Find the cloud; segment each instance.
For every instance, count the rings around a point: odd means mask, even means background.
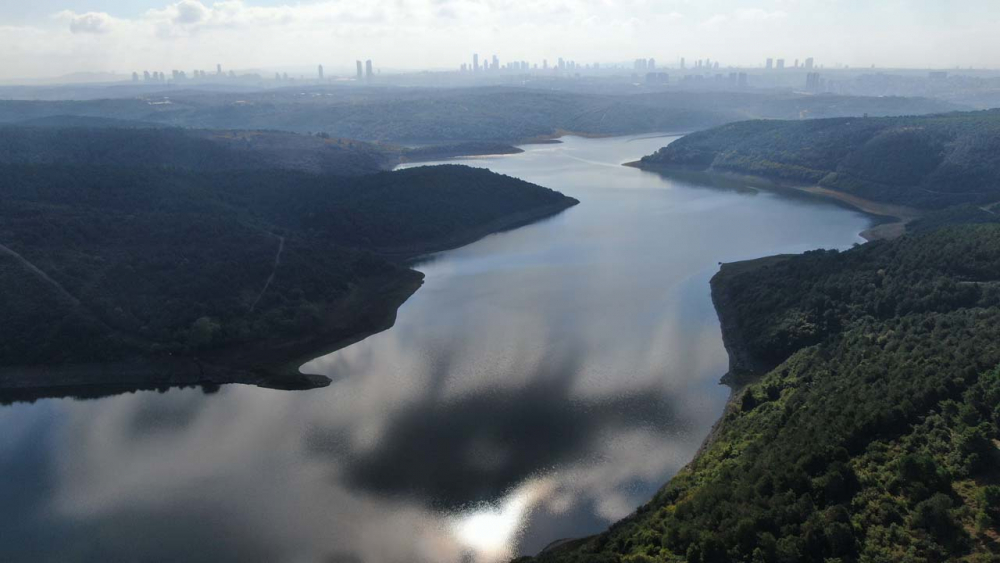
[[[206,19],[210,13],[208,8],[201,3],[195,0],[184,0],[174,6],[176,13],[173,19],[174,23],[183,25],[190,24],[194,24],[202,21]]]
[[[57,14],[57,18],[69,20],[69,28],[72,34],[106,34],[112,31],[116,21],[109,14],[101,12],[90,12],[79,14],[69,11],[65,11]]]

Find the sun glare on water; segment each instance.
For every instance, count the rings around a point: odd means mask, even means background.
[[[456,517],[452,524],[452,530],[457,540],[470,552],[475,562],[507,561],[518,555],[515,550],[517,537],[525,527],[530,510],[550,492],[551,487],[549,483],[542,481],[532,481],[525,484],[497,503],[484,504]]]

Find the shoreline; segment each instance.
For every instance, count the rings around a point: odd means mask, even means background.
[[[396,275],[372,279],[324,311],[324,325],[317,331],[307,334],[243,343],[191,356],[138,356],[117,361],[85,364],[0,366],[0,404],[61,397],[96,398],[135,391],[184,387],[201,387],[210,390],[224,384],[241,384],[279,390],[304,390],[327,387],[332,379],[322,375],[303,373],[300,367],[313,360],[349,346],[394,326],[399,309],[423,284],[424,274],[411,268],[414,262],[433,254],[465,246],[492,234],[507,231],[554,216],[580,203],[576,199],[568,197],[562,202],[506,216],[444,240],[433,243],[378,253],[382,257],[407,267]]]
[[[675,173],[702,176],[707,179],[716,179],[746,183],[746,188],[796,193],[835,203],[867,215],[874,220],[874,225],[860,232],[859,236],[870,242],[876,240],[890,240],[903,235],[909,223],[925,214],[922,210],[901,205],[882,203],[816,185],[802,185],[762,176],[694,167],[686,167],[666,165],[650,165],[638,160],[622,164],[625,166],[653,173],[668,175]]]

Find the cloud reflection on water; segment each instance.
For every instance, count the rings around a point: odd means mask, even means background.
[[[24,511],[16,518],[3,508],[3,521],[26,533],[16,542],[0,541],[0,560],[109,560],[418,562],[497,561],[538,549],[554,539],[594,532],[630,512],[691,457],[720,411],[727,392],[716,383],[727,367],[707,284],[719,261],[814,247],[849,245],[868,223],[863,217],[836,207],[726,189],[700,189],[628,168],[580,164],[584,161],[622,162],[658,148],[664,140],[568,139],[563,145],[543,146],[516,157],[477,162],[572,194],[584,202],[560,216],[433,257],[417,267],[427,274],[425,286],[401,308],[395,328],[311,363],[305,370],[335,376],[330,388],[298,393],[229,386],[210,396],[194,389],[136,393],[92,401],[57,400],[0,408],[0,469],[17,479],[17,486],[0,485],[0,501]]]

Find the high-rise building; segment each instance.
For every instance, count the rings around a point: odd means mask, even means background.
[[[648,61],[647,65],[647,69],[652,70],[656,68],[656,62],[654,58],[649,58]]]
[[[477,54],[473,54],[473,59],[472,68],[474,72],[478,72],[480,70],[479,63],[479,55]]]
[[[500,67],[498,56],[494,54],[492,57],[492,70],[494,71],[498,71]]]
[[[812,57],[808,57],[810,58],[805,59],[805,69],[808,70],[813,70],[814,66],[814,60]]]
[[[362,61],[360,60],[356,60],[356,79],[358,80],[362,80],[363,76],[363,70]]]
[[[797,57],[794,61],[794,68],[798,69],[800,65],[799,64],[799,60]]]
[[[217,64],[217,73],[218,75],[222,75],[223,73],[221,64]]]
[[[370,80],[373,76],[373,64],[371,59],[367,59],[365,63],[365,68],[366,78]]]
[[[686,67],[685,57],[681,57],[680,62],[680,67],[681,69],[685,69]]]
[[[785,60],[783,59],[777,59],[776,64],[777,71],[778,70],[783,70],[785,66]]]
[[[564,59],[562,57],[558,57],[558,69],[560,70],[564,70],[566,66]]]
[[[318,66],[318,77],[321,82],[324,78],[324,72],[323,65],[321,64],[319,65]]]
[[[822,90],[823,85],[819,73],[811,72],[807,74],[806,83],[806,90],[812,92],[818,92]]]
[[[767,70],[771,70],[773,67],[773,59],[771,58],[767,58],[766,61],[766,68]]]
[[[134,82],[138,82],[139,80],[139,76],[137,72],[133,72],[132,75],[132,81]]]

